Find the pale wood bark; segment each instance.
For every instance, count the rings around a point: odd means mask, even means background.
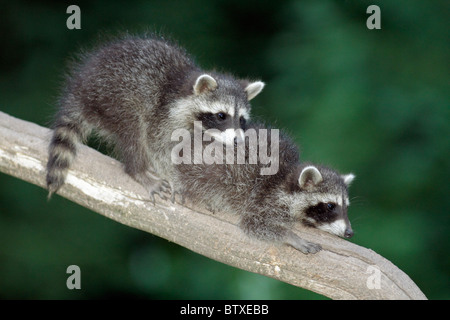
[[[210,258],[229,265],[277,279],[324,295],[334,299],[426,299],[426,297],[408,276],[389,261],[371,250],[317,230],[298,227],[297,231],[307,240],[319,243],[323,246],[323,251],[313,255],[305,255],[288,246],[276,245],[255,240],[247,237],[237,226],[238,217],[225,213],[213,214],[190,209],[179,204],[174,204],[157,198],[155,206],[150,202],[143,187],[126,175],[119,162],[88,147],[80,145],[76,161],[69,171],[66,183],[58,194],[118,222],[159,236]],[[0,171],[45,188],[45,168],[47,160],[47,148],[51,134],[51,130],[26,121],[14,118],[0,111]],[[379,274],[380,278],[379,288],[374,281]]]

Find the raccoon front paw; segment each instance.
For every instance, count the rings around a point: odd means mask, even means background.
[[[322,250],[322,248],[320,244],[318,244],[310,242],[305,241],[305,243],[295,248],[305,254],[309,254],[309,253],[313,254],[318,252]]]
[[[216,207],[211,204],[207,203],[205,207],[206,207],[206,211],[207,209],[210,213],[215,214],[216,212]]]
[[[293,232],[288,234],[285,240],[285,243],[300,251],[305,254],[313,254],[318,252],[323,249],[322,248],[320,244],[313,243],[305,240],[299,237],[295,234]]]

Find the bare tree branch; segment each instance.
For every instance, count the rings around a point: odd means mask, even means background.
[[[76,160],[69,172],[65,186],[60,189],[60,195],[118,222],[159,236],[210,258],[229,265],[277,279],[324,295],[334,299],[426,299],[426,297],[408,276],[389,261],[372,251],[321,231],[299,227],[298,231],[305,239],[322,244],[323,250],[315,255],[305,255],[287,246],[275,245],[248,238],[237,226],[238,217],[225,213],[210,214],[158,199],[155,206],[149,201],[145,189],[124,173],[120,163],[88,147],[80,145]],[[47,148],[51,133],[49,129],[12,117],[0,112],[0,171],[40,186],[45,187],[45,168],[47,160]]]

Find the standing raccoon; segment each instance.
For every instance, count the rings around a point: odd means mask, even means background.
[[[194,121],[202,121],[204,130],[212,128],[224,131],[229,128],[243,128],[250,115],[250,100],[260,93],[265,84],[259,81],[238,80],[229,75],[204,71],[198,67],[183,49],[161,38],[150,36],[139,37],[129,35],[111,42],[90,53],[84,54],[74,66],[67,78],[66,85],[59,100],[59,108],[53,126],[54,131],[49,148],[49,156],[46,181],[50,196],[64,184],[67,172],[76,155],[77,143],[84,143],[92,130],[114,145],[115,152],[121,157],[126,172],[145,187],[154,202],[154,193],[163,196],[161,192],[168,192],[172,187],[173,166],[171,162],[170,154],[174,143],[171,139],[171,133],[178,128],[193,130]]]
[[[268,147],[278,139],[278,172],[270,175],[261,175],[262,169],[268,166],[259,160],[255,164],[249,161],[251,153],[261,151],[261,129],[267,129],[263,125],[249,122],[245,136],[252,129],[256,131],[258,136],[258,144],[245,142],[245,163],[219,164],[177,164],[177,184],[181,189],[181,193],[195,204],[205,208],[214,210],[218,208],[224,211],[240,215],[240,227],[250,236],[262,240],[287,244],[306,254],[319,252],[322,246],[304,240],[292,231],[296,223],[301,223],[306,226],[317,228],[348,239],[354,235],[347,214],[349,204],[348,187],[354,178],[353,174],[342,175],[329,168],[306,163],[300,163],[298,149],[286,134],[273,136],[271,130],[267,130],[267,142]],[[258,153],[258,160],[262,155]]]

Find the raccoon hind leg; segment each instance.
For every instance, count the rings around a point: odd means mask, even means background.
[[[130,130],[126,134],[121,136],[116,146],[118,153],[121,154],[125,168],[125,172],[142,185],[147,191],[153,203],[155,203],[155,194],[164,200],[168,199],[164,194],[169,195],[171,188],[169,183],[158,176],[157,174],[152,168],[146,148],[146,138],[141,136],[138,130]]]

